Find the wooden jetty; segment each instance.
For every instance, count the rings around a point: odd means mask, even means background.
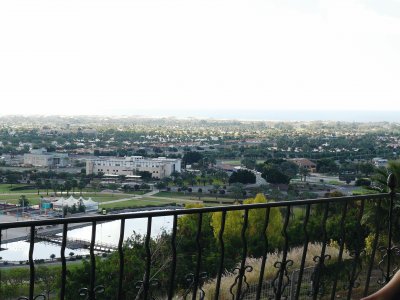
[[[53,234],[39,233],[35,233],[35,241],[42,241],[54,244],[61,245],[62,243],[62,236],[60,236]],[[70,238],[67,237],[66,243],[66,247],[70,249],[89,249],[91,242],[87,240]],[[112,244],[96,242],[94,245],[94,251],[103,252],[109,252],[118,250],[117,246]],[[28,241],[30,241],[30,237],[28,234]]]

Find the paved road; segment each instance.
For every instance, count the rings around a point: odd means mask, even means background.
[[[109,204],[114,203],[127,201],[136,199],[140,199],[146,197],[150,197],[150,198],[154,195],[160,192],[158,191],[160,190],[153,190],[153,191],[146,193],[142,195],[136,195],[134,196],[121,199],[112,200],[108,201],[101,202],[101,206],[103,204]]]

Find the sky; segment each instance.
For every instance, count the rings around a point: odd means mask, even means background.
[[[0,114],[92,114],[96,115],[109,114],[185,115],[214,113],[232,115],[252,112],[277,111],[365,111],[378,113],[382,111],[400,111],[400,0],[198,0],[2,0],[0,4]]]

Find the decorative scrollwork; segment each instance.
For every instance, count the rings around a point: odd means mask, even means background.
[[[185,280],[187,285],[187,289],[185,291],[183,295],[183,298],[186,299],[186,298],[192,289],[194,284],[194,274],[192,273],[190,273],[185,276]]]
[[[279,293],[282,296],[285,290],[290,284],[291,283],[290,278],[288,274],[288,268],[292,266],[293,264],[293,260],[287,260],[282,262],[278,261],[274,263],[274,267],[278,270],[276,274],[274,279],[272,281],[272,285],[274,293],[275,296]],[[279,280],[282,280],[280,289],[279,287]]]
[[[185,276],[185,280],[187,285],[187,287],[183,295],[183,299],[187,299],[185,298],[191,293],[194,288],[195,282],[195,275],[192,273],[190,273]],[[199,275],[198,285],[199,293],[199,299],[202,300],[205,298],[205,292],[202,288],[204,284],[208,278],[208,273],[206,272],[201,272]]]
[[[47,299],[45,295],[41,294],[40,294],[36,296],[32,299],[35,300],[45,300]],[[19,297],[18,300],[29,300],[29,298],[24,296],[23,297]]]
[[[382,274],[382,278],[377,281],[379,285],[384,285],[389,282],[389,281],[399,269],[399,265],[392,259],[391,261],[393,265],[393,269],[387,275],[387,267],[389,256],[393,258],[393,255],[400,256],[400,248],[396,247],[387,248],[383,246],[378,248],[378,249],[382,254],[383,255],[381,261],[379,261],[378,266]]]
[[[87,288],[84,288],[80,289],[79,294],[79,296],[83,297],[87,297],[84,299],[91,299],[90,296],[91,293],[95,298],[97,294],[98,295],[102,294],[105,292],[105,288],[103,285],[99,285],[94,288],[92,292]]]
[[[246,294],[249,289],[249,285],[247,281],[246,272],[249,273],[253,271],[253,268],[250,266],[244,266],[244,268],[242,269],[238,267],[237,267],[233,269],[233,274],[237,275],[233,284],[230,288],[230,293],[232,296],[232,300],[235,300],[235,296],[234,292],[233,291],[238,282],[240,278],[243,278],[243,281],[245,285],[244,291],[242,288],[241,294],[242,298]],[[236,299],[236,300],[240,300],[238,299]]]
[[[313,272],[311,276],[311,289],[308,293],[309,296],[313,296],[317,294],[322,295],[325,293],[325,282],[321,279],[323,279],[324,274],[326,274],[326,268],[325,261],[331,259],[331,256],[326,254],[327,255],[321,256],[316,256],[312,259],[316,264],[316,265]]]
[[[155,300],[157,300],[156,296],[154,294],[160,291],[161,286],[161,282],[157,279],[153,279],[149,281],[149,290],[148,288],[150,299]],[[140,294],[144,287],[144,281],[137,281],[135,284],[135,288],[137,289]]]
[[[343,286],[344,290],[348,290],[352,288],[356,288],[360,287],[361,284],[358,279],[360,274],[362,271],[362,261],[361,257],[365,256],[366,255],[366,251],[365,250],[361,250],[360,252],[351,251],[349,254],[353,261],[353,263],[350,268],[347,269],[348,278],[347,282],[348,283]]]

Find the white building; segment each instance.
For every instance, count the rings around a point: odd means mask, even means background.
[[[41,167],[65,167],[68,163],[68,154],[64,153],[49,152],[48,153],[46,149],[42,148],[43,149],[33,149],[30,153],[24,154],[24,165],[27,165]]]
[[[388,165],[388,160],[386,159],[380,158],[376,157],[378,158],[373,158],[372,160],[373,164],[377,167],[387,167]]]
[[[72,196],[68,197],[70,198],[66,198],[60,197],[57,201],[53,202],[53,209],[58,210],[62,210],[64,206],[65,207],[72,207],[74,204],[77,209],[80,205],[85,205],[85,211],[97,211],[99,207],[99,204],[91,199],[92,198],[88,198],[86,201],[85,199],[81,197],[77,199]]]
[[[120,158],[99,158],[86,161],[86,174],[96,174],[100,173],[115,175],[135,175],[139,172],[143,171],[147,171],[151,173],[153,178],[158,178],[160,179],[171,175],[174,171],[181,172],[181,159],[169,159],[164,157],[154,158],[145,158],[141,156],[130,156],[132,157]]]

